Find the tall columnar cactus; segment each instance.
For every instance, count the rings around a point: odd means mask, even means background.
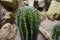
[[[17,15],[16,18],[18,27],[19,27],[21,38],[23,40],[37,40],[37,36],[39,25],[40,21],[39,23],[39,14],[37,13],[39,13],[35,8],[27,6],[23,6],[25,7],[18,8],[16,15]]]
[[[53,40],[60,40],[60,25],[55,25],[53,29],[53,31],[52,34],[53,32],[52,36]]]

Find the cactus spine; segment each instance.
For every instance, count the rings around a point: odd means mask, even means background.
[[[23,6],[25,7],[18,8],[16,15],[17,15],[16,18],[18,27],[19,27],[21,38],[23,40],[37,40],[37,36],[38,30],[39,26],[38,28],[39,24],[39,16],[38,12],[35,8],[27,6]]]
[[[53,29],[53,31],[52,34],[53,32],[52,36],[53,40],[60,40],[60,25],[58,24],[59,25],[55,25]]]

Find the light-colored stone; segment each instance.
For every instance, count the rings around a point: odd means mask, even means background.
[[[23,1],[22,4],[23,7],[25,5],[28,4],[28,1]]]
[[[13,24],[8,23],[4,24],[0,30],[0,40],[15,40],[16,32],[17,32],[16,29],[16,25],[14,24]]]
[[[40,17],[41,21],[45,20],[47,17],[47,12],[40,12]]]
[[[47,31],[41,27],[39,29],[42,34],[49,40],[52,40],[51,35],[47,32],[49,31]]]
[[[13,0],[2,0],[0,1],[4,1],[11,2],[12,4]]]
[[[47,13],[48,16],[50,20],[60,20],[60,2],[53,0],[51,3],[50,7]]]
[[[28,0],[29,7],[30,6],[34,7],[32,6],[34,6],[34,1],[37,1],[39,3],[37,5],[40,7],[44,7],[45,5],[45,1],[43,0]]]
[[[33,7],[34,4],[34,0],[28,0],[28,5]]]
[[[40,28],[39,29],[44,36],[49,40],[52,40],[52,31],[55,25],[60,24],[60,21],[55,21],[57,20],[53,21],[47,19],[43,21],[42,21],[40,25]]]
[[[0,40],[15,40],[16,32],[17,32],[16,29],[17,31],[16,26],[13,22],[12,24],[9,22],[13,21],[15,21],[10,18],[13,18],[14,19],[15,16],[12,15],[15,13],[10,12],[6,12],[4,16],[2,17],[2,21],[0,23],[1,24],[0,27],[1,25],[0,32]],[[3,21],[3,19],[4,19],[4,20]],[[7,19],[8,19],[8,20],[7,21]]]
[[[7,12],[7,14],[6,12],[3,18],[8,19],[16,17],[15,16],[15,14],[11,12]],[[12,21],[12,20],[11,19],[11,21]]]

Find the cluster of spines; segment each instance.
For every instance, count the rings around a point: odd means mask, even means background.
[[[52,36],[53,40],[60,40],[60,25],[58,24],[56,25],[55,25],[52,32]]]
[[[23,6],[25,7],[18,8],[16,15],[17,24],[19,28],[21,37],[22,40],[37,40],[37,36],[38,28],[40,22],[39,21],[39,13],[35,8],[27,6]]]

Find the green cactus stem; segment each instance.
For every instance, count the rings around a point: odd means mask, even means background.
[[[40,21],[39,20],[39,10],[38,12],[35,8],[27,6],[23,6],[23,7],[18,8],[16,15],[17,25],[19,27],[21,38],[23,40],[37,40],[37,36],[39,25]]]
[[[53,32],[52,36],[53,40],[60,40],[60,25],[58,24],[59,25],[55,25],[53,29],[53,31],[52,34]]]

